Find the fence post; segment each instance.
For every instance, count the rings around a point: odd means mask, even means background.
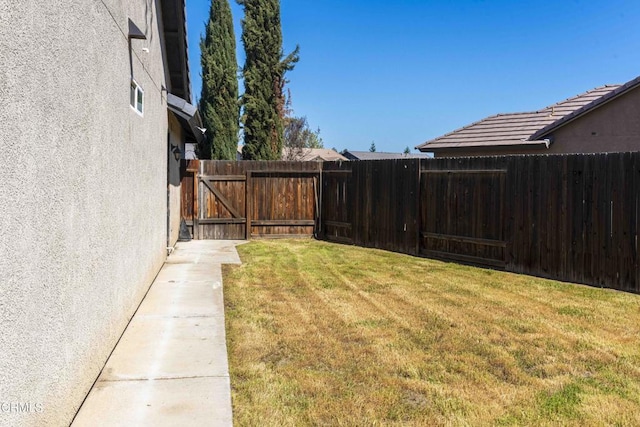
[[[322,201],[323,169],[322,162],[318,162],[319,164],[318,173],[319,175],[316,179],[315,175],[313,178],[314,182],[315,212],[315,219],[316,225],[314,228],[314,236],[316,239],[320,239],[322,235]]]
[[[253,207],[253,202],[252,179],[252,171],[246,171],[245,192],[245,230],[245,240],[251,240],[251,231],[252,227],[251,222],[251,215]]]
[[[194,227],[193,226],[194,234],[194,238],[197,240],[201,239],[200,234],[199,220],[200,216],[200,203],[201,199],[199,193],[199,179],[201,163],[199,160],[196,160],[196,167],[193,171],[193,210],[192,215]]]

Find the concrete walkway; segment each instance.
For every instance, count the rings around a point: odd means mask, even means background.
[[[71,426],[232,426],[231,398],[225,335],[221,264],[226,263],[239,264],[240,260],[235,249],[236,241],[193,241],[179,244],[167,260],[113,352]]]

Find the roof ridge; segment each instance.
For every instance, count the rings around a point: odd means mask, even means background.
[[[573,100],[576,100],[590,94],[603,89],[608,88],[614,88],[610,90],[614,90],[623,85],[619,84],[604,84],[606,85],[599,86],[584,92],[557,102],[544,108],[543,110],[550,109],[566,103]],[[600,95],[605,96],[606,94]]]
[[[355,153],[367,153],[386,154],[401,154],[403,153],[392,152],[376,151],[372,152],[368,150],[347,150],[348,152]]]
[[[526,111],[522,112],[502,113],[495,114],[497,115],[487,117],[485,120],[492,117],[499,117],[515,115],[535,114],[541,112],[539,111]]]

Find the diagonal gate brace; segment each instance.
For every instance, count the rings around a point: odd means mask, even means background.
[[[228,211],[232,214],[233,218],[242,218],[242,216],[237,210],[223,194],[217,189],[213,185],[209,180],[203,179],[202,181],[205,185],[216,197]]]

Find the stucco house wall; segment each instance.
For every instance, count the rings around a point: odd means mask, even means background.
[[[0,0],[0,148],[3,158],[0,181],[0,403],[30,403],[29,411],[0,411],[0,425],[68,425],[166,257],[167,231],[167,119],[166,92],[161,91],[165,78],[156,0],[53,0],[45,2],[33,0]],[[144,115],[140,116],[129,105],[131,69],[145,96]],[[127,38],[129,17],[147,34],[147,40],[132,40],[131,57]]]
[[[579,118],[557,129],[550,135],[555,141],[549,148],[548,153],[552,154],[565,153],[585,153],[640,151],[640,88],[636,88]]]

